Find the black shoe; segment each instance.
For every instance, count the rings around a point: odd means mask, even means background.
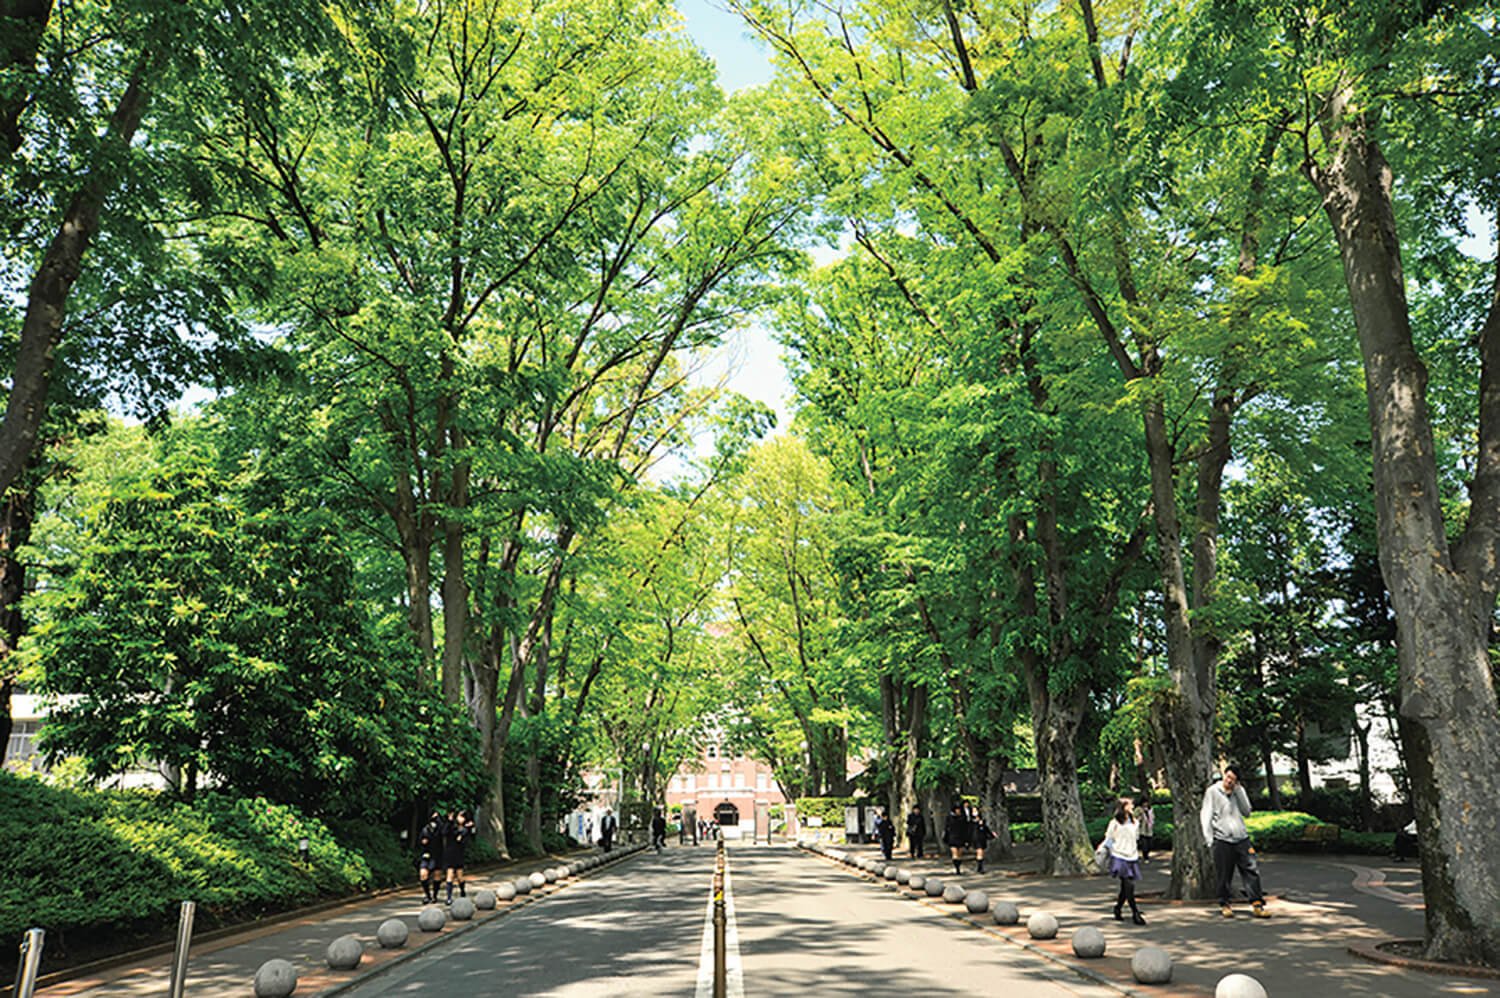
[[[1120,904],[1117,904],[1113,909],[1113,918],[1118,921],[1123,921],[1122,908]]]
[[[984,871],[984,865],[983,861],[978,861],[977,872],[982,874]]]
[[[1132,922],[1137,925],[1145,925],[1146,921],[1139,911],[1140,910],[1133,910],[1132,915]]]

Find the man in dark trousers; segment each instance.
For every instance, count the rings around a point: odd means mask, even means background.
[[[908,839],[910,858],[921,858],[925,856],[924,846],[926,827],[925,817],[919,805],[914,805],[906,820],[906,827]]]
[[[658,854],[662,851],[666,843],[667,822],[661,810],[656,808],[651,824],[652,841],[655,849]]]
[[[600,845],[606,853],[612,850],[613,840],[618,827],[617,821],[610,810],[606,809],[600,823]]]

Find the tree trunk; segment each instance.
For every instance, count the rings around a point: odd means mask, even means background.
[[[1214,675],[1201,669],[1194,653],[1173,470],[1173,451],[1162,402],[1154,399],[1146,402],[1144,419],[1151,478],[1167,643],[1167,660],[1173,686],[1163,702],[1158,703],[1154,718],[1163,749],[1172,801],[1174,830],[1172,866],[1168,889],[1169,898],[1208,897],[1213,891],[1212,860],[1197,819],[1202,796],[1212,777],[1212,721],[1215,708]]]
[[[1371,431],[1380,562],[1397,622],[1401,733],[1418,825],[1426,917],[1425,954],[1435,959],[1500,965],[1500,769],[1500,725],[1488,646],[1497,582],[1497,538],[1500,534],[1500,275],[1480,337],[1480,440],[1467,524],[1452,549],[1447,541],[1426,392],[1427,372],[1413,345],[1391,190],[1391,172],[1362,114],[1347,114],[1353,90],[1346,85],[1328,97],[1323,125],[1333,157],[1326,167],[1307,167],[1338,242],[1364,364]]]
[[[1313,789],[1311,772],[1310,767],[1311,763],[1307,748],[1305,730],[1305,720],[1299,713],[1295,726],[1295,744],[1296,762],[1298,773],[1298,783],[1302,809],[1306,810]]]
[[[461,462],[453,469],[448,498],[448,509],[443,516],[443,575],[442,588],[444,633],[441,672],[442,691],[445,701],[454,704],[464,703],[464,654],[469,625],[469,591],[465,574],[464,527],[460,517],[469,505],[469,467],[467,462]],[[455,451],[464,446],[461,434],[455,429],[452,433],[452,446]]]
[[[1361,831],[1369,832],[1374,830],[1374,818],[1369,751],[1369,737],[1373,724],[1369,722],[1361,726],[1356,720],[1354,728],[1358,758],[1359,795],[1358,802],[1358,818]]]
[[[1270,810],[1282,810],[1282,801],[1279,784],[1274,771],[1273,751],[1269,739],[1263,737],[1260,743],[1263,770],[1266,778],[1266,786]]]
[[[988,849],[987,860],[1004,861],[1014,858],[1014,845],[1006,803],[1005,776],[1008,760],[991,755],[985,759],[979,787],[980,810],[996,837]]]
[[[1085,697],[1076,692],[1069,702],[1060,704],[1043,692],[1041,710],[1037,711],[1036,694],[1033,690],[1033,723],[1042,811],[1043,873],[1052,876],[1069,876],[1087,872],[1092,862],[1093,849],[1086,830],[1078,782],[1075,737]],[[1035,686],[1033,670],[1028,670],[1028,685]]]

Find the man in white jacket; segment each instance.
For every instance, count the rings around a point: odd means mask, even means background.
[[[1252,811],[1247,793],[1239,781],[1237,768],[1230,766],[1225,769],[1221,780],[1210,785],[1205,792],[1200,814],[1203,835],[1212,852],[1217,875],[1217,891],[1223,917],[1233,917],[1234,912],[1230,902],[1230,888],[1234,871],[1238,869],[1251,902],[1253,917],[1265,918],[1270,916],[1265,909],[1258,867],[1244,820]]]

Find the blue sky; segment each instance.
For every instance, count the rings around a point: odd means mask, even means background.
[[[772,76],[768,50],[748,33],[739,17],[706,0],[678,0],[678,8],[685,20],[690,37],[716,63],[721,87],[728,93],[765,82]],[[786,425],[788,411],[787,400],[791,390],[781,360],[781,350],[764,327],[753,326],[733,332],[708,362],[698,381],[711,384],[727,377],[727,386],[736,392],[765,403],[777,412],[779,424]]]

